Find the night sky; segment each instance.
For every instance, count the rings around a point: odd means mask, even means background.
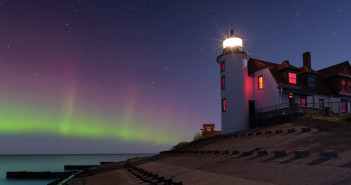
[[[312,58],[312,68],[316,70],[351,59],[350,47],[351,39],[351,1],[263,1],[165,0],[161,1],[141,0],[126,1],[106,0],[102,1],[86,0],[0,0],[0,153],[118,153],[155,152],[168,149],[182,140],[191,140],[200,129],[203,123],[216,123],[216,129],[220,130],[220,88],[219,67],[216,61],[216,52],[221,46],[222,39],[229,34],[230,28],[244,38],[244,45],[249,48],[251,57],[272,62],[280,63],[286,60],[298,67],[302,66],[302,53],[310,50]]]

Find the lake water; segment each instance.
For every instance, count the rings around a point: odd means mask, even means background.
[[[6,180],[6,172],[9,171],[64,171],[64,165],[97,165],[101,162],[115,162],[125,160],[130,158],[146,156],[150,156],[153,154],[118,154],[114,155],[0,155],[0,185],[45,185],[55,180],[54,179],[50,180]]]

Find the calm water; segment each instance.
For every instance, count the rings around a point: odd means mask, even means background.
[[[148,156],[153,154],[130,154],[126,155],[119,154],[121,155],[0,155],[0,185],[46,185],[54,180],[6,180],[6,172],[9,171],[64,171],[64,164],[77,165],[96,165],[102,162],[120,161],[135,157]]]

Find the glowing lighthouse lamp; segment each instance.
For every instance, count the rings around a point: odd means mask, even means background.
[[[249,100],[248,93],[244,91],[248,88],[249,81],[247,64],[249,59],[249,55],[243,50],[243,38],[237,35],[235,35],[233,30],[231,30],[230,35],[223,40],[223,44],[222,53],[217,56],[217,62],[220,66],[221,92],[221,117],[222,133],[225,134],[234,132],[244,130],[249,128],[249,106],[248,108]]]
[[[223,53],[225,53],[229,51],[234,52],[242,52],[243,44],[243,38],[237,35],[235,35],[233,30],[231,30],[230,34],[227,38],[223,40]]]

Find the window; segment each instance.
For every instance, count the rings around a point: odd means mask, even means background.
[[[207,131],[211,131],[211,127],[207,127]]]
[[[221,89],[225,89],[225,76],[224,76],[222,77],[221,78]]]
[[[342,80],[342,90],[346,90],[346,81],[344,80]]]
[[[258,90],[264,89],[263,88],[263,76],[259,76],[258,79]]]
[[[289,83],[292,84],[296,84],[296,73],[292,73],[290,72],[288,73],[289,77]]]
[[[319,108],[324,108],[324,99],[319,99]]]
[[[307,98],[305,97],[301,97],[301,106],[306,107],[307,105]]]
[[[226,99],[224,99],[226,98],[222,99],[222,112],[226,112]]]
[[[342,101],[341,104],[341,113],[346,113],[347,109],[346,105],[346,101]]]
[[[293,93],[289,93],[289,98],[293,98]]]
[[[220,70],[222,73],[225,69],[225,62],[222,62],[220,66]]]
[[[310,76],[309,78],[308,76],[308,86],[314,88],[316,87],[316,80],[314,76]]]
[[[351,91],[351,81],[348,81],[348,91]]]
[[[293,93],[289,93],[289,105],[291,106],[295,104],[295,99],[294,101]]]

